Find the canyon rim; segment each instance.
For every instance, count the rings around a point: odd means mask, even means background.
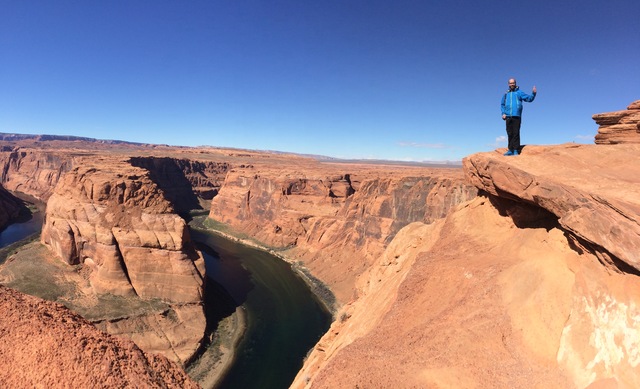
[[[136,367],[124,380],[147,375],[181,386],[191,382],[178,367],[187,365],[200,347],[206,324],[202,303],[203,261],[189,235],[184,218],[193,209],[204,209],[213,222],[229,227],[229,233],[280,255],[328,294],[322,297],[335,314],[331,328],[310,352],[292,388],[410,388],[640,388],[640,101],[619,112],[593,115],[600,128],[593,145],[525,146],[520,157],[504,157],[501,150],[467,156],[460,167],[406,166],[317,160],[296,155],[216,148],[190,148],[44,136],[1,135],[0,161],[3,165],[0,218],[5,224],[16,218],[22,203],[16,196],[45,204],[45,221],[40,239],[26,248],[51,268],[73,269],[65,275],[75,299],[61,291],[50,297],[86,317],[68,316],[66,309],[1,287],[3,310],[0,355],[22,361],[20,372],[4,368],[2,380],[42,379],[39,374],[27,375],[28,359],[88,344],[78,337],[120,343],[116,350],[127,349]],[[59,350],[44,347],[45,342],[31,341],[27,353],[15,354],[13,340],[24,337],[29,320],[56,330]],[[18,272],[20,259],[9,255],[0,268],[0,283],[17,290],[25,275]],[[19,324],[8,321],[27,306],[37,308]],[[132,308],[123,315],[105,300],[130,303]],[[58,381],[74,382],[76,369],[60,371]],[[102,355],[87,353],[87,358],[120,358],[116,351]],[[94,310],[110,306],[111,314]]]

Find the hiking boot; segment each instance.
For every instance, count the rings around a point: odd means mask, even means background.
[[[519,154],[518,150],[514,150],[513,153],[514,156],[518,156],[520,153]]]
[[[504,152],[504,156],[510,156],[514,155],[514,152],[512,150],[508,150],[505,154]]]

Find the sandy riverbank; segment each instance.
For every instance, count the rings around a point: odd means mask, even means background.
[[[188,375],[199,383],[204,389],[215,388],[234,363],[236,357],[235,353],[238,345],[242,339],[246,330],[246,313],[242,307],[237,307],[234,313],[220,321],[216,330],[211,336],[211,340],[212,344],[205,350],[201,356],[186,368]]]

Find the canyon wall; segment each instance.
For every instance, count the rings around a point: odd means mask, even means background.
[[[399,230],[406,225],[415,221],[430,223],[446,214],[457,205],[475,196],[478,191],[464,182],[460,169],[444,169],[353,165],[321,164],[274,170],[262,167],[235,168],[229,172],[219,194],[212,201],[209,218],[231,226],[235,231],[248,235],[281,254],[291,261],[303,263],[313,275],[328,285],[341,304],[353,298],[355,278],[369,267],[380,255]]]
[[[200,207],[199,192],[205,196],[216,190],[216,184],[224,175],[226,165],[207,162],[191,162],[181,159],[142,157],[131,157],[126,153],[57,148],[47,149],[46,144],[34,149],[16,146],[4,147],[0,157],[3,167],[3,184],[13,191],[46,203],[46,213],[40,240],[58,257],[70,265],[79,266],[87,277],[94,295],[108,294],[161,300],[171,304],[167,311],[103,320],[97,323],[103,330],[131,338],[147,351],[160,352],[176,362],[185,363],[195,354],[200,345],[206,323],[202,307],[203,259],[191,241],[185,221],[177,212]]]
[[[133,293],[145,298],[159,298],[178,303],[201,302],[202,276],[196,265],[201,258],[191,243],[185,221],[176,214],[175,207],[152,178],[150,170],[134,166],[128,158],[105,156],[86,151],[70,150],[40,150],[15,147],[11,150],[0,153],[3,168],[2,184],[11,191],[23,193],[47,204],[45,221],[41,240],[68,264],[86,264],[92,269],[91,276],[92,285],[97,293],[129,294]],[[166,164],[155,164],[160,172]],[[187,191],[194,196],[187,183]]]
[[[199,303],[202,297],[202,276],[195,263],[202,260],[190,241],[185,221],[175,213],[172,206],[148,175],[147,171],[117,160],[101,159],[93,162],[86,161],[63,176],[48,201],[46,219],[42,232],[42,242],[49,246],[61,258],[69,264],[84,264],[92,269],[90,277],[92,286],[97,293],[110,293],[118,295],[133,293],[144,298],[157,298],[178,303]]]
[[[570,144],[558,146],[527,146],[519,157],[504,157],[500,151],[472,155],[464,159],[465,176],[480,191],[478,197],[457,207],[444,218],[431,223],[413,222],[398,232],[380,257],[356,282],[359,297],[343,306],[331,328],[312,351],[293,384],[293,388],[370,387],[473,388],[635,388],[640,386],[640,280],[637,268],[640,216],[640,164],[638,159],[640,145],[631,144],[610,146]]]
[[[21,201],[10,193],[3,187],[0,184],[0,231],[4,228],[19,216],[21,210],[24,206]]]
[[[201,207],[199,199],[210,200],[218,193],[227,172],[230,168],[230,164],[226,162],[203,161],[180,158],[160,157],[140,157],[134,156],[129,161],[134,166],[143,168],[150,172],[150,177],[163,191],[166,197],[176,208],[180,212],[186,212]]]
[[[501,150],[471,155],[463,160],[463,169],[328,163],[266,153],[227,151],[213,157],[213,150],[158,152],[142,150],[104,154],[8,147],[0,155],[4,167],[2,181],[9,188],[48,201],[42,240],[62,259],[85,269],[94,291],[170,300],[170,309],[137,317],[96,321],[98,326],[114,334],[126,334],[146,350],[158,351],[183,364],[192,355],[205,327],[200,304],[202,262],[179,215],[214,193],[208,217],[221,229],[273,251],[327,285],[337,298],[335,322],[309,355],[292,388],[375,387],[474,388],[640,388],[640,197],[640,145],[627,136],[622,144],[526,146],[519,157],[503,157]],[[146,335],[135,334],[134,328],[145,328]]]
[[[25,149],[15,146],[6,145],[1,148],[0,155],[0,163],[2,167],[1,183],[7,190],[22,193],[44,202],[48,200],[61,176],[74,165],[74,160],[78,155],[71,152],[63,152],[55,150]]]

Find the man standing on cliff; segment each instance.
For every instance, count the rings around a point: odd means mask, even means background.
[[[535,98],[537,90],[533,85],[532,95],[529,95],[519,90],[514,78],[508,80],[509,89],[502,98],[501,103],[502,118],[506,123],[506,130],[508,137],[508,150],[504,155],[506,156],[519,155],[521,147],[520,142],[520,135],[521,117],[523,106],[521,101],[532,102]]]

